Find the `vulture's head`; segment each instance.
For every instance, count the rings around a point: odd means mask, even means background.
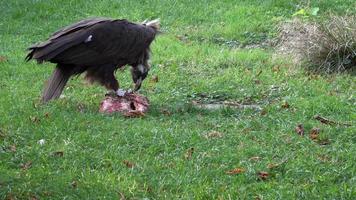
[[[135,85],[134,90],[134,91],[138,91],[141,87],[143,80],[147,77],[150,67],[148,64],[140,64],[131,69],[132,78]]]
[[[147,76],[150,69],[149,59],[150,57],[150,51],[148,48],[142,55],[140,59],[139,63],[134,65],[131,70],[132,78],[135,85],[134,90],[134,91],[138,91],[141,87],[143,81]],[[159,31],[160,27],[160,23],[159,19],[155,19],[157,20],[148,21],[146,20],[140,24],[152,28],[156,33],[160,33]]]

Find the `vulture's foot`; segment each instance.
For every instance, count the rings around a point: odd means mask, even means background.
[[[118,89],[116,92],[116,95],[120,97],[126,96],[124,95],[128,92],[122,89]]]

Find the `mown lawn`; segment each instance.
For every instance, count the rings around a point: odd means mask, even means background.
[[[13,0],[0,2],[0,199],[191,199],[353,199],[356,195],[356,129],[355,76],[348,74],[320,75],[312,74],[284,60],[273,59],[272,47],[250,48],[276,36],[276,23],[290,19],[295,12],[309,5],[307,1],[267,0],[226,0],[222,1],[204,0],[139,0],[107,0],[103,1],[87,0]],[[118,115],[105,115],[98,112],[99,104],[106,90],[97,85],[89,86],[79,77],[71,80],[64,92],[64,97],[46,105],[38,104],[43,85],[53,69],[53,64],[38,65],[34,62],[25,63],[26,47],[38,41],[46,39],[50,33],[67,24],[90,16],[103,16],[141,21],[145,19],[161,18],[163,32],[152,45],[153,55],[153,68],[141,92],[151,100],[151,109],[144,118],[128,119]],[[354,0],[314,0],[309,6],[320,8],[317,18],[322,20],[330,12],[339,14],[356,13]],[[203,99],[207,101],[220,99],[261,106],[262,110],[250,109],[227,109],[211,111],[196,108],[190,102]],[[132,84],[128,70],[116,73],[122,86],[128,88]],[[316,114],[338,122],[348,123],[352,126],[323,124],[313,118]],[[308,137],[311,128],[321,128],[318,138],[313,140]],[[303,124],[306,134],[302,137],[295,132],[297,124]],[[241,173],[230,174],[226,172],[239,168]],[[268,174],[265,180],[259,176],[260,171]],[[158,76],[158,83],[150,80],[153,76]]]

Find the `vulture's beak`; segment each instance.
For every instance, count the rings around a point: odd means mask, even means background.
[[[134,91],[138,91],[141,87],[142,82],[142,78],[141,78],[137,79],[137,81],[135,83]]]

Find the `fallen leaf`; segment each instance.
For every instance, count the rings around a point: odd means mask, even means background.
[[[216,131],[210,131],[212,132],[207,133],[205,137],[208,138],[220,138],[224,136],[224,134],[220,132]]]
[[[44,115],[45,118],[49,118],[49,113],[47,111]]]
[[[77,182],[75,180],[71,182],[71,186],[74,188],[77,188]]]
[[[263,109],[260,114],[262,116],[266,115],[268,113],[266,109]]]
[[[272,69],[273,72],[279,72],[280,70],[280,66],[276,65],[278,66],[274,66]]]
[[[156,75],[155,75],[151,78],[151,82],[157,83],[159,80],[158,76]]]
[[[241,174],[241,173],[245,172],[245,169],[241,168],[236,168],[228,171],[226,171],[226,174],[231,175]]]
[[[254,157],[249,158],[249,160],[258,161],[262,159],[258,156],[254,156]]]
[[[268,170],[269,169],[277,168],[280,164],[273,163],[269,163],[267,166]]]
[[[62,151],[56,151],[52,153],[53,156],[62,157],[64,156],[64,152]]]
[[[26,170],[30,168],[32,165],[32,161],[29,161],[23,164],[21,164],[21,168],[22,170]]]
[[[320,132],[320,128],[313,128],[310,132],[310,136],[309,134],[310,139],[314,140],[318,139],[319,134]]]
[[[191,159],[194,152],[194,148],[192,147],[188,149],[184,156],[186,158],[184,159],[190,160]]]
[[[30,200],[38,200],[38,199],[35,195],[31,195]]]
[[[136,111],[138,110],[134,111],[125,112],[123,115],[128,118],[134,118],[143,117],[146,115],[141,111]]]
[[[173,114],[167,109],[161,109],[160,112],[164,115],[169,116]]]
[[[40,119],[38,117],[34,116],[30,116],[30,121],[34,123],[39,123],[40,121]]]
[[[331,141],[330,140],[326,138],[327,139],[322,139],[317,141],[318,144],[321,145],[327,145],[331,143]]]
[[[42,146],[43,145],[45,144],[45,139],[40,139],[37,143]]]
[[[260,171],[259,173],[258,171],[258,176],[261,180],[265,180],[269,177],[269,173],[268,172]]]
[[[119,192],[118,192],[120,196],[120,200],[126,200],[126,198],[123,193]]]
[[[11,145],[9,148],[11,152],[16,152],[17,148],[16,150],[16,145]]]
[[[125,167],[132,168],[136,165],[135,164],[127,160],[123,160],[123,163],[127,166]]]
[[[304,136],[304,128],[302,124],[298,124],[296,128],[295,129],[296,133],[302,136]]]
[[[6,62],[7,60],[8,59],[4,56],[0,56],[0,64],[2,62]]]
[[[290,108],[290,106],[288,102],[286,101],[280,106],[285,109]]]
[[[254,83],[257,85],[261,84],[261,81],[257,79],[256,80],[255,78]]]

